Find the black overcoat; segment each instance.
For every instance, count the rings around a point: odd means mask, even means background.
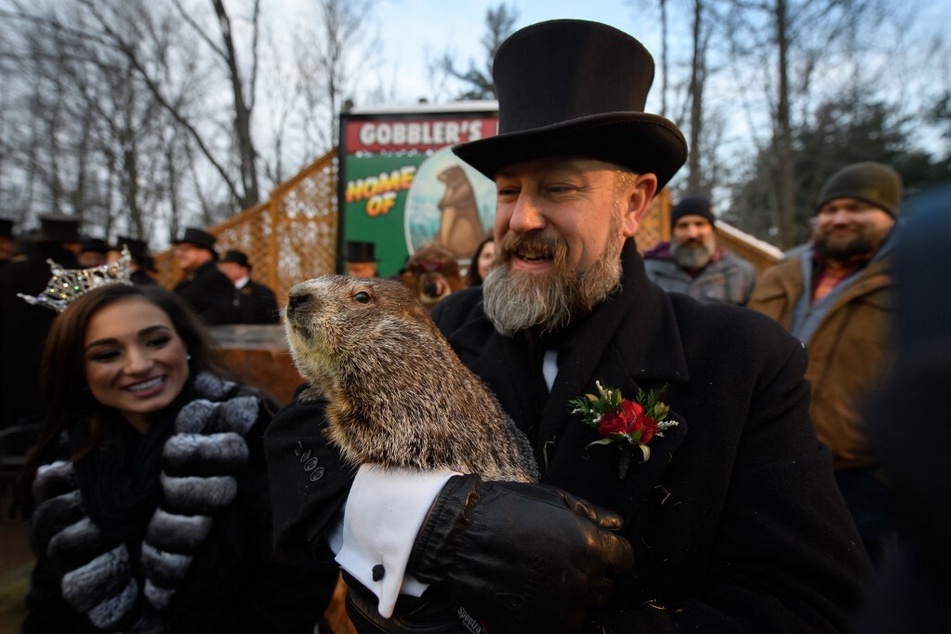
[[[249,279],[245,286],[234,291],[234,306],[235,314],[234,323],[245,324],[275,324],[280,323],[280,314],[274,292],[268,286]]]
[[[52,275],[48,259],[67,269],[74,269],[78,267],[74,254],[53,243],[37,243],[26,260],[8,263],[0,272],[0,404],[0,428],[16,424],[41,424],[45,413],[45,405],[41,402],[39,382],[40,360],[47,336],[57,312],[47,307],[31,305],[18,297],[18,293],[36,296],[44,291]]]
[[[210,261],[203,264],[174,286],[174,290],[206,324],[217,325],[235,323],[235,313],[233,305],[234,297],[234,286],[230,279],[220,271],[214,261]]]
[[[809,388],[803,377],[806,365],[805,349],[776,323],[748,309],[724,305],[702,305],[685,296],[666,293],[648,281],[632,240],[624,249],[623,290],[596,308],[559,357],[559,372],[539,418],[537,414],[539,363],[529,361],[519,338],[499,337],[483,314],[481,289],[462,290],[440,303],[432,316],[464,362],[490,385],[504,408],[532,437],[545,482],[617,511],[626,519],[622,533],[635,548],[635,574],[620,580],[614,606],[592,616],[585,629],[600,632],[700,630],[707,631],[833,631],[847,629],[863,598],[870,571],[867,557],[833,479],[831,453],[819,444],[808,416]],[[304,408],[290,406],[271,430],[269,461],[276,476],[291,488],[274,501],[278,546],[289,551],[308,539],[315,547],[345,497],[349,475],[334,468],[340,458],[304,431]],[[598,435],[570,413],[570,399],[596,390],[596,380],[631,399],[637,391],[667,387],[663,398],[680,424],[652,440],[650,460],[631,465],[624,479],[619,478],[619,450],[613,446],[592,446]],[[322,477],[311,483],[300,462],[293,468],[290,459],[296,443],[328,467]]]

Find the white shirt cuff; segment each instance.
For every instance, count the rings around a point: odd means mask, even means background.
[[[417,534],[433,502],[448,479],[458,473],[450,470],[422,471],[403,469],[386,469],[375,466],[365,465],[359,468],[346,502],[342,530],[342,544],[336,556],[338,564],[378,596],[378,612],[387,619],[392,615],[398,595],[402,593],[418,597],[429,586],[404,573]],[[331,537],[331,542],[341,542],[339,534]]]

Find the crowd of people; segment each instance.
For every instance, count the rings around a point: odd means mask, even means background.
[[[902,177],[889,166],[865,160],[830,173],[815,202],[813,237],[771,266],[758,267],[717,244],[715,209],[708,195],[684,195],[670,213],[670,239],[641,254],[634,239],[654,197],[686,162],[687,144],[675,123],[644,110],[654,71],[653,58],[638,40],[605,24],[557,19],[522,28],[500,45],[492,70],[499,97],[499,134],[452,147],[456,156],[496,182],[495,224],[470,258],[463,286],[435,303],[431,317],[465,365],[484,381],[531,444],[541,477],[538,483],[498,483],[467,472],[410,473],[381,464],[352,468],[326,434],[326,401],[305,390],[284,407],[232,375],[219,358],[206,327],[232,323],[276,324],[281,318],[273,291],[253,279],[250,257],[237,249],[219,255],[214,234],[189,226],[173,247],[182,278],[171,291],[157,284],[146,242],[123,236],[113,245],[81,235],[77,219],[44,215],[26,258],[8,263],[13,225],[0,220],[0,356],[19,361],[0,365],[4,425],[35,425],[39,436],[20,479],[19,501],[29,520],[35,559],[24,632],[170,631],[313,632],[344,567],[348,616],[359,632],[877,631],[917,604],[871,605],[869,597],[908,582],[928,601],[922,627],[948,623],[944,522],[922,520],[923,511],[945,520],[947,511],[915,492],[928,478],[915,471],[918,444],[895,455],[884,412],[914,412],[922,433],[940,439],[940,389],[908,411],[899,401],[911,383],[947,373],[947,358],[910,353],[947,348],[948,323],[931,317],[912,271],[951,293],[947,279],[918,257],[896,278],[905,227]],[[106,284],[46,302],[51,259],[63,270],[101,268]],[[373,243],[346,244],[347,275],[378,276]],[[949,243],[946,196],[934,206],[931,235]],[[901,293],[914,310],[896,320]],[[586,424],[579,401],[594,408],[593,424]],[[383,506],[392,522],[365,510]],[[112,268],[125,251],[130,269]],[[899,530],[910,523],[911,544]]]

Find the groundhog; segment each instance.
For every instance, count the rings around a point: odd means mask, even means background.
[[[487,479],[535,482],[539,476],[529,441],[500,406],[483,381],[463,365],[412,292],[397,281],[343,276],[324,276],[300,283],[290,289],[285,311],[285,327],[294,363],[301,375],[311,382],[310,389],[327,398],[328,436],[350,463],[422,469],[447,468],[465,473],[478,473]]]

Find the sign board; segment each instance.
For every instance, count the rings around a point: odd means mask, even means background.
[[[425,106],[401,110],[355,110],[341,115],[338,171],[340,220],[337,271],[345,272],[346,243],[352,241],[374,243],[379,276],[388,277],[399,272],[407,258],[424,244],[437,241],[453,250],[461,264],[467,264],[483,235],[492,228],[495,205],[495,188],[492,181],[456,157],[449,148],[453,145],[495,135],[497,131],[497,102],[464,102],[439,106]]]

